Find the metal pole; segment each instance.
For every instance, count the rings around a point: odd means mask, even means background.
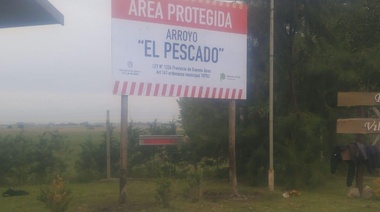
[[[111,178],[110,163],[110,115],[109,110],[107,110],[106,127],[106,151],[107,173],[107,179],[109,179]]]
[[[270,47],[269,53],[270,51],[269,60],[269,79],[270,83],[269,88],[269,160],[268,181],[270,191],[274,191],[274,178],[273,157],[273,97],[274,99],[273,90],[274,86],[273,77],[274,73],[273,69],[274,65],[274,0],[271,0],[270,5]]]
[[[126,193],[127,171],[127,142],[128,138],[127,134],[128,130],[128,96],[126,95],[122,95],[121,98],[121,131],[120,152],[120,171],[119,192],[120,190],[119,197],[119,204],[123,204],[126,203]]]

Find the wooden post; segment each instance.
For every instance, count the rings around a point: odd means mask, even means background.
[[[240,196],[238,193],[237,186],[236,165],[235,143],[235,131],[236,111],[236,105],[235,100],[231,100],[229,104],[229,172],[230,180],[232,191],[232,195],[235,196]]]
[[[364,163],[360,162],[357,162],[356,165],[356,177],[355,175],[356,182],[356,186],[358,189],[361,196],[363,195],[363,183],[364,167]],[[365,145],[365,139],[363,134],[357,134],[356,138],[356,142],[361,144]],[[358,112],[357,112],[360,117],[364,117],[366,112],[365,108],[361,107],[359,109],[358,107]]]
[[[355,178],[356,182],[356,186],[358,189],[361,196],[362,196],[363,192],[363,183],[364,167],[365,169],[364,163],[360,162],[356,162],[356,174]],[[364,135],[362,134],[357,134],[356,138],[356,142],[364,145]],[[359,112],[359,115],[363,116],[365,112],[363,108],[360,108],[358,114]]]
[[[127,171],[127,142],[128,138],[127,134],[128,130],[128,96],[126,95],[122,95],[121,98],[121,131],[120,152],[120,165],[119,196],[119,204],[123,204],[126,203],[126,193]]]
[[[107,179],[109,179],[111,178],[110,163],[110,131],[110,115],[109,110],[107,110],[106,127],[106,151],[107,173]]]

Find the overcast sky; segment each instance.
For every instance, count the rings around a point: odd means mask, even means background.
[[[0,29],[0,124],[10,124],[18,122],[53,123],[70,122],[104,122],[106,118],[106,111],[110,110],[112,123],[120,123],[120,95],[112,95],[111,46],[111,0],[49,0],[64,16],[65,25],[51,25]],[[178,106],[176,102],[177,98],[165,97],[139,97],[129,96],[129,120],[150,122],[156,119],[161,122],[165,122],[178,119]]]

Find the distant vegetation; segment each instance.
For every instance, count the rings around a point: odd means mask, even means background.
[[[45,182],[46,179],[55,174],[59,174],[75,181],[87,182],[106,178],[106,128],[98,125],[96,131],[87,124],[80,124],[78,125],[65,125],[31,126],[20,128],[5,128],[1,129],[0,144],[0,185],[14,185],[31,184]],[[160,160],[158,155],[164,154],[167,155],[178,155],[177,147],[169,147],[139,146],[137,137],[141,134],[156,134],[160,135],[169,134],[175,134],[177,127],[175,122],[165,124],[154,122],[137,127],[131,122],[129,126],[129,145],[128,150],[129,160],[128,167],[131,177],[135,174],[140,177],[155,177],[155,166],[157,169]],[[119,165],[119,135],[115,135],[114,131],[114,127],[111,127],[111,168],[113,177],[118,177]],[[153,168],[151,164],[155,164]]]

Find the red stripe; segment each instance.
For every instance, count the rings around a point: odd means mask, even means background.
[[[211,87],[207,87],[206,90],[205,97],[208,98],[209,98],[210,88]]]
[[[242,89],[239,89],[238,99],[242,99],[242,95],[243,91]]]
[[[228,99],[230,90],[228,87],[226,90],[225,97],[225,99]]]
[[[185,86],[184,96],[187,97],[188,97],[188,94],[189,86]]]
[[[236,91],[236,89],[233,89],[232,91],[232,95],[231,99],[235,99]]]
[[[165,84],[163,85],[162,94],[160,95],[165,96],[167,87],[167,84]]]
[[[152,87],[152,83],[148,83],[147,89],[146,96],[150,96],[151,89]]]
[[[197,86],[193,86],[192,89],[191,93],[191,97],[193,97],[194,99],[195,95],[195,94]]]
[[[138,95],[142,95],[144,84],[142,81],[139,85]]]
[[[136,82],[132,82],[131,90],[130,91],[130,95],[134,95],[135,88],[136,86]]]
[[[146,145],[164,145],[175,144],[178,142],[174,139],[144,139],[142,143]]]
[[[157,84],[155,85],[154,96],[158,96],[158,95],[160,84]]]
[[[181,95],[182,85],[179,85],[177,89],[177,95],[175,96],[180,96]]]
[[[198,96],[198,98],[202,98],[203,88],[203,87],[202,85],[199,89]]]
[[[128,83],[129,82],[125,81],[123,83],[121,94],[125,95],[126,93],[127,88],[128,84]]]
[[[113,94],[117,94],[120,81],[119,83],[119,81],[115,81],[114,83]]]
[[[223,88],[220,88],[219,90],[219,94],[218,98],[221,99],[222,97],[223,92]]]
[[[175,86],[173,83],[170,88],[169,96],[173,96]]]
[[[216,96],[216,94],[217,88],[213,88],[212,98],[215,98]]]
[[[208,1],[185,1],[171,0],[149,1],[140,1],[145,3],[144,8],[140,10],[139,4],[138,0],[133,1],[131,0],[112,0],[112,18],[131,20],[145,22],[194,28],[210,30],[243,34],[247,34],[247,4],[242,4],[234,5],[234,3],[221,3],[217,4],[213,3],[204,3]],[[221,12],[225,18],[222,18],[223,22],[219,27],[217,21],[209,23],[206,22],[213,19],[218,20],[220,15],[213,12]],[[228,13],[230,16],[231,25],[223,25],[228,21],[226,20]],[[192,14],[192,20],[187,20],[186,14]],[[161,8],[162,13],[155,12],[160,8]],[[195,16],[195,12],[194,8],[198,9]],[[132,2],[134,2],[136,7],[133,7]],[[130,9],[131,9],[131,13],[129,14]],[[184,15],[180,15],[182,12]]]

